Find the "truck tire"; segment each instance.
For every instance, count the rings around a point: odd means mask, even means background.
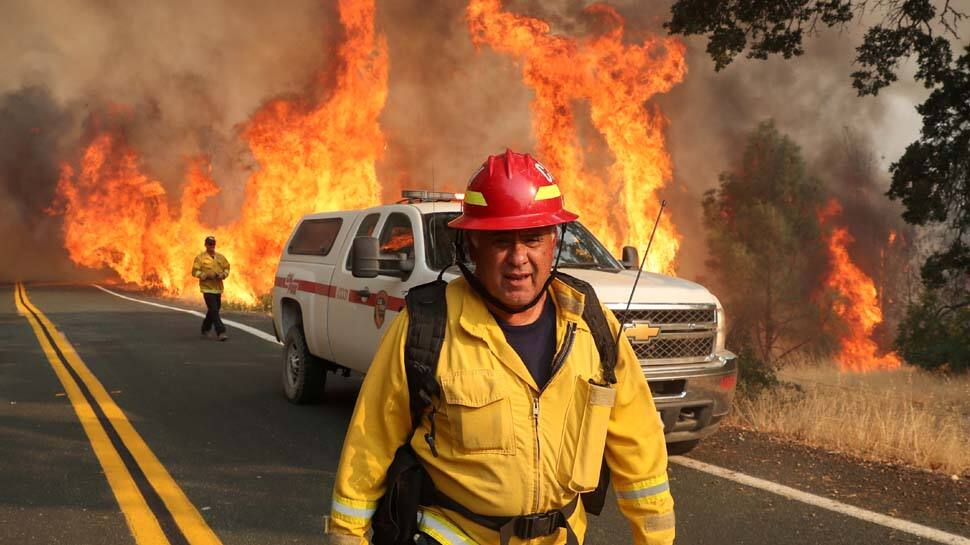
[[[668,455],[682,455],[686,454],[695,448],[698,444],[699,440],[695,439],[693,440],[681,441],[667,444],[667,449]]]
[[[303,330],[301,325],[293,325],[287,333],[284,344],[282,377],[284,393],[290,402],[296,404],[310,404],[321,400],[326,382],[327,374],[323,361],[311,354],[308,349]]]

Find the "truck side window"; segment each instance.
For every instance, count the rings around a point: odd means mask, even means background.
[[[326,256],[330,251],[342,225],[343,218],[327,218],[325,219],[312,219],[306,220],[301,223],[288,248],[289,254],[313,255]]]
[[[373,236],[375,228],[380,217],[380,213],[373,213],[366,216],[366,217],[361,221],[354,238],[363,236],[368,237]],[[348,251],[345,267],[346,271],[351,269],[351,261],[352,253]]]
[[[410,220],[407,215],[400,213],[393,213],[388,218],[383,227],[379,241],[381,253],[405,253],[410,257],[414,257],[414,247],[413,228]]]
[[[380,213],[373,213],[365,217],[361,223],[354,237],[367,236],[373,236],[374,230],[380,217]]]

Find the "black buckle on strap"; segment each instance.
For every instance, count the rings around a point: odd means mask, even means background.
[[[551,511],[544,513],[517,517],[514,522],[514,534],[521,539],[532,539],[557,533],[559,528],[563,527],[565,520],[560,511]]]

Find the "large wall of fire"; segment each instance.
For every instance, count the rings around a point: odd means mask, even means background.
[[[238,214],[225,221],[213,221],[202,211],[223,189],[206,156],[191,159],[179,183],[157,179],[126,135],[124,119],[131,113],[125,105],[109,105],[91,117],[78,159],[63,162],[51,212],[62,217],[64,245],[75,264],[94,269],[109,268],[123,281],[179,296],[196,290],[188,268],[205,235],[214,233],[235,271],[226,284],[228,298],[250,304],[270,290],[277,257],[293,225],[305,213],[373,206],[400,190],[400,179],[380,179],[378,165],[389,152],[381,117],[388,103],[388,76],[396,57],[378,23],[375,0],[338,0],[340,38],[333,49],[335,61],[308,91],[267,101],[237,128],[255,164],[243,188]],[[606,4],[592,4],[584,16],[596,21],[595,30],[575,36],[555,32],[547,20],[513,12],[499,0],[470,0],[464,12],[466,30],[476,48],[512,60],[517,84],[530,92],[529,117],[535,148],[528,150],[540,158],[560,181],[569,207],[579,212],[584,223],[615,253],[625,244],[644,248],[662,197],[675,173],[664,136],[669,122],[653,99],[677,86],[686,75],[685,46],[677,39],[641,32],[631,36],[620,13]],[[833,261],[839,267],[828,282],[853,302],[839,313],[858,326],[851,334],[864,339],[880,319],[878,305],[870,295],[872,282],[848,259],[846,236],[837,230],[831,241]],[[663,218],[647,262],[647,270],[675,274],[682,235],[669,214]],[[843,345],[844,358],[854,361],[874,358],[874,348],[852,355],[857,346]],[[593,130],[602,150],[584,136]],[[501,149],[480,149],[478,160]],[[899,361],[879,360],[879,366],[894,367]],[[489,129],[501,139],[501,123]]]

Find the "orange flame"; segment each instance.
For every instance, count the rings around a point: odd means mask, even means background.
[[[589,38],[573,39],[551,34],[550,26],[542,20],[503,12],[501,0],[471,0],[466,15],[475,45],[485,44],[519,59],[524,80],[535,93],[532,108],[533,130],[538,141],[539,154],[564,185],[568,206],[576,209],[584,223],[614,252],[626,243],[644,249],[659,208],[658,193],[672,177],[671,160],[665,148],[664,129],[667,121],[657,108],[644,105],[654,94],[666,92],[682,80],[686,72],[685,48],[677,39],[649,37],[641,45],[624,45],[624,19],[611,7],[600,3],[587,7],[585,12],[602,18],[610,27],[604,34]],[[602,135],[614,158],[605,178],[596,174],[588,164],[575,127],[575,105],[579,100],[588,103],[592,124]],[[668,216],[659,225],[646,268],[653,271],[673,272],[680,238]]]
[[[275,264],[288,234],[299,218],[309,212],[369,207],[379,203],[381,187],[377,180],[375,165],[385,146],[378,119],[387,95],[388,57],[385,37],[374,29],[375,0],[340,0],[339,13],[346,36],[339,49],[340,67],[331,96],[319,104],[303,100],[273,100],[256,113],[242,131],[260,168],[247,181],[244,204],[237,220],[221,227],[202,223],[199,213],[208,199],[220,191],[209,177],[205,161],[193,161],[184,183],[178,213],[172,213],[164,186],[144,173],[137,153],[126,145],[120,133],[104,130],[95,136],[82,155],[79,172],[70,165],[63,165],[55,210],[64,216],[65,245],[73,261],[88,268],[110,267],[125,281],[163,290],[173,296],[192,291],[197,281],[189,274],[193,257],[201,251],[202,238],[213,233],[219,241],[218,250],[229,259],[233,271],[226,283],[226,298],[251,303],[271,289]],[[111,114],[124,117],[124,109]]]
[[[390,239],[380,247],[380,252],[396,252],[413,248],[414,244],[413,234],[408,228],[400,227],[392,227]]]
[[[839,340],[840,348],[838,359],[841,370],[862,372],[883,369],[894,369],[900,367],[901,361],[895,353],[890,353],[877,357],[878,346],[870,337],[875,326],[883,321],[882,311],[878,302],[878,295],[873,280],[853,263],[847,249],[854,239],[844,227],[835,227],[828,242],[830,257],[831,271],[825,283],[839,294],[839,299],[835,304],[835,311],[842,319],[848,328],[846,334]],[[820,220],[824,223],[833,217],[841,214],[842,209],[838,202],[832,199],[820,213]]]

